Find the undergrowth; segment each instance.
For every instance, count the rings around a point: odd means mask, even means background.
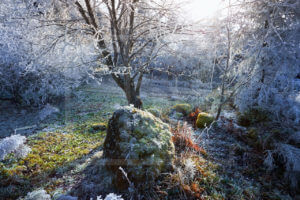
[[[16,199],[17,197],[22,196],[32,189],[38,187],[44,187],[49,192],[63,182],[58,177],[62,176],[62,174],[75,161],[88,154],[95,149],[102,145],[104,137],[103,132],[100,132],[92,134],[87,133],[83,134],[66,134],[58,132],[50,132],[48,133],[41,133],[35,136],[28,138],[27,145],[33,150],[24,159],[18,160],[12,155],[9,155],[0,165],[0,195],[1,199]]]

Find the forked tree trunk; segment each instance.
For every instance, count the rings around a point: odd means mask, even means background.
[[[125,92],[127,100],[129,105],[131,104],[135,106],[134,107],[138,108],[142,108],[142,102],[139,96],[138,94],[137,96],[137,94],[134,87],[132,87],[134,88],[130,87],[126,89]]]
[[[104,63],[110,68],[108,69],[113,69],[113,66],[116,66],[116,61],[113,60],[111,54],[107,51],[107,47],[104,41],[103,34],[96,34],[96,30],[99,28],[96,20],[90,0],[85,0],[85,3],[87,10],[86,12],[84,8],[77,0],[75,3],[79,12],[87,24],[93,26],[92,32],[97,35],[96,39],[98,40],[98,46],[102,51],[101,58],[105,58]],[[143,77],[143,73],[139,71],[139,75],[136,87],[134,81],[135,76],[130,78],[130,74],[121,75],[117,75],[112,72],[112,77],[117,84],[125,93],[128,103],[128,104],[132,104],[137,108],[142,108],[142,102],[140,98],[140,89]],[[134,14],[135,12],[132,6],[132,10],[130,14],[130,22],[131,32],[133,27]],[[113,9],[111,14],[115,15],[115,10]],[[134,0],[133,3],[135,3],[139,0]],[[112,31],[115,31],[114,27],[112,27]],[[113,19],[113,22],[116,23],[115,19]],[[112,5],[114,2],[112,0]],[[124,46],[119,44],[119,46]],[[115,52],[117,50],[114,48]]]
[[[129,106],[130,104],[134,105],[134,107],[138,108],[142,108],[142,102],[140,96],[140,89],[143,75],[141,74],[138,79],[137,84],[135,87],[134,79],[129,77],[127,79],[124,83],[124,90]]]

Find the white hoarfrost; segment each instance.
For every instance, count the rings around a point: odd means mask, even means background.
[[[297,188],[300,178],[300,149],[295,147],[291,145],[285,144],[280,144],[281,145],[278,145],[279,156],[280,154],[283,158],[285,162],[286,174],[285,174],[288,179],[289,179],[291,186],[291,188]]]
[[[5,138],[0,141],[0,161],[4,159],[7,155],[11,153],[15,153],[15,155],[17,158],[21,158],[26,156],[31,150],[29,147],[24,144],[26,140],[26,138],[25,136],[17,135],[13,135],[9,137],[7,137]]]
[[[185,171],[188,177],[192,180],[194,177],[196,170],[196,166],[194,162],[191,158],[188,158],[185,163]]]
[[[51,200],[51,196],[48,194],[47,194],[45,190],[41,189],[42,190],[36,190],[27,194],[24,200]]]
[[[267,151],[267,155],[264,161],[264,165],[269,169],[267,170],[273,170],[276,166],[276,161],[275,161],[273,156],[275,155],[279,155],[280,159],[281,158],[285,168],[285,174],[288,179],[289,179],[291,186],[291,188],[297,188],[300,176],[300,149],[294,146],[287,144],[278,143],[276,146],[275,150],[269,151]]]
[[[117,195],[113,193],[111,193],[107,195],[104,200],[124,200],[121,196],[122,195]],[[103,200],[101,197],[102,196],[96,198],[98,199],[96,200],[100,199],[98,200]]]
[[[300,172],[300,149],[291,145],[287,144],[278,144],[278,152],[283,158],[285,162],[285,166],[287,171],[289,172],[293,171],[296,172]]]

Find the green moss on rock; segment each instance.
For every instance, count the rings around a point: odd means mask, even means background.
[[[210,114],[202,112],[200,112],[197,117],[196,124],[197,127],[200,128],[205,128],[205,127],[210,125],[213,121],[214,119]]]
[[[107,160],[106,164],[106,168],[116,173],[116,176],[114,182],[116,187],[120,189],[126,188],[127,182],[123,177],[123,173],[120,173],[119,166],[123,168],[128,175],[129,179],[134,182],[136,186],[140,185],[141,188],[148,187],[145,183],[149,183],[155,180],[163,171],[167,171],[172,168],[175,151],[174,145],[171,140],[172,136],[168,125],[164,123],[153,115],[151,113],[127,106],[117,110],[109,121],[106,138],[104,144],[104,156]]]
[[[186,116],[187,115],[192,112],[192,106],[189,104],[178,104],[174,106],[173,109],[174,110],[177,112],[181,113]]]

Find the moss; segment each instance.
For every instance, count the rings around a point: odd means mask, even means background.
[[[200,128],[205,128],[205,127],[210,125],[213,122],[214,118],[210,115],[208,113],[200,112],[197,117],[196,124],[197,127]]]
[[[66,166],[70,163],[90,153],[94,149],[100,146],[104,139],[102,133],[94,134],[74,134],[52,133],[41,133],[36,136],[28,138],[27,144],[32,150],[26,157],[20,160],[10,159],[5,160],[0,166],[0,190],[6,190],[9,184],[15,186],[15,193],[8,196],[4,196],[4,199],[16,199],[18,196],[26,194],[31,187],[39,187],[47,181],[52,180],[50,177],[56,174],[56,170]],[[19,182],[29,181],[31,186],[30,188],[26,187]]]
[[[181,113],[186,116],[190,113],[192,112],[192,106],[189,104],[178,104],[174,106],[173,105],[173,110],[175,110],[177,112]]]
[[[108,158],[106,164],[107,169],[115,173],[120,170],[116,167],[111,167],[110,158],[116,159],[117,158],[123,162],[122,166],[128,175],[129,179],[136,184],[137,184],[140,189],[146,190],[160,174],[162,171],[166,171],[171,166],[172,158],[174,154],[174,146],[170,139],[172,135],[167,124],[163,123],[160,119],[155,117],[151,113],[127,106],[119,109],[115,112],[109,122],[108,133],[104,145],[104,158]],[[114,186],[122,190],[124,185],[129,184],[126,182],[121,182],[117,179],[122,178],[117,175],[114,179]]]

